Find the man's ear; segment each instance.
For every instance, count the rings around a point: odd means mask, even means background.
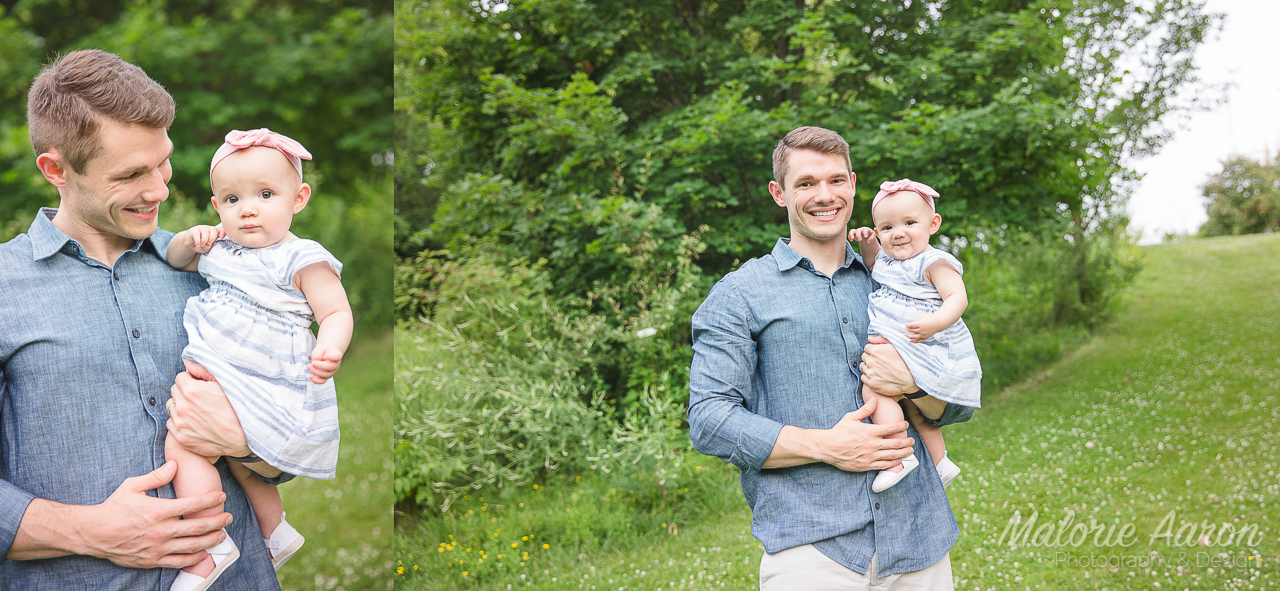
[[[932,218],[930,224],[930,235],[935,234],[939,230],[942,219],[939,214],[935,213]]]
[[[302,183],[295,198],[293,213],[296,214],[306,207],[311,194],[311,189],[308,183]]]
[[[776,204],[780,207],[786,207],[785,200],[781,186],[775,181],[769,181],[768,189]]]
[[[56,150],[40,154],[36,159],[36,163],[46,180],[56,187],[61,188],[65,188],[70,185],[66,177],[67,168],[60,155]]]

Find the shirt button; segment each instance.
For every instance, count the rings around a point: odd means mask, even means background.
[[[154,397],[150,397],[149,399],[149,403],[151,406],[155,406],[156,404],[156,398]]]
[[[875,503],[874,507],[878,510],[880,509],[880,503]]]
[[[845,318],[842,318],[842,322],[847,324],[849,321],[847,317],[843,317]]]
[[[136,329],[135,328],[132,332],[132,336],[135,338],[139,338],[140,336],[140,331]]]
[[[120,279],[120,275],[119,277],[118,273],[113,273],[113,276],[116,281],[119,281]]]

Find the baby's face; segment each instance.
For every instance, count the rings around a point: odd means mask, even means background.
[[[886,197],[877,204],[872,213],[875,224],[874,228],[882,248],[888,255],[898,260],[906,260],[926,250],[929,245],[929,237],[940,228],[941,218],[929,206],[923,197],[913,191],[899,191]]]
[[[218,164],[211,175],[212,186],[214,190],[213,203],[220,216],[223,229],[228,238],[245,247],[260,248],[280,243],[288,237],[293,215],[305,208],[311,189],[302,181],[284,155],[272,148],[256,146],[232,153]]]

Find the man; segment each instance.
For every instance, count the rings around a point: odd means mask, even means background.
[[[172,97],[140,69],[111,54],[89,49],[59,58],[36,78],[28,97],[28,120],[38,168],[61,195],[58,209],[41,209],[27,233],[0,246],[0,489],[0,587],[7,589],[169,589],[178,571],[203,559],[207,551],[229,534],[243,554],[212,587],[224,589],[280,589],[244,493],[221,460],[218,465],[224,491],[175,501],[170,483],[176,469],[162,454],[167,428],[189,449],[206,456],[250,456],[241,428],[217,383],[198,382],[184,373],[180,354],[187,341],[181,319],[186,300],[206,287],[200,275],[173,270],[162,258],[172,234],[157,228],[158,207],[167,198],[173,146],[166,134],[176,111]],[[223,505],[226,512],[181,521],[180,516]],[[175,404],[172,414],[164,410],[171,396]]]
[[[689,422],[695,449],[734,463],[741,471],[742,490],[753,513],[752,531],[765,547],[760,570],[761,589],[931,589],[952,589],[948,550],[959,534],[936,471],[922,446],[922,466],[895,487],[878,494],[871,491],[873,471],[891,467],[914,451],[909,424],[876,425],[862,422],[874,408],[874,401],[862,404],[860,381],[884,394],[909,396],[939,426],[969,419],[973,410],[940,401],[918,391],[905,364],[889,344],[867,344],[867,302],[873,287],[870,274],[846,238],[855,196],[847,143],[834,131],[804,126],[789,133],[773,151],[774,180],[768,187],[776,203],[788,211],[790,239],[779,239],[770,255],[752,260],[722,278],[692,318],[694,356],[691,368]]]

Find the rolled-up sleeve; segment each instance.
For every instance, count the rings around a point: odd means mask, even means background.
[[[35,497],[31,494],[15,486],[6,480],[0,480],[0,561],[6,560],[8,556],[26,510],[29,504]],[[7,405],[7,385],[3,365],[0,365],[0,413]],[[4,458],[0,456],[0,465],[4,465]]]
[[[758,472],[772,452],[783,425],[749,410],[752,382],[757,362],[756,343],[752,336],[750,310],[730,279],[726,277],[716,285],[692,317],[693,358],[690,371],[690,397],[688,415],[691,436],[695,449],[704,454],[717,456],[748,472]]]

